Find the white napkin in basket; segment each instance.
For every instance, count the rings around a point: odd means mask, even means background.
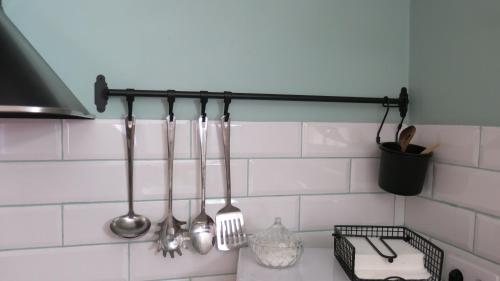
[[[364,237],[346,237],[355,248],[355,260],[354,271],[358,278],[363,279],[378,279],[382,280],[388,277],[397,276],[407,279],[414,280],[425,280],[430,279],[431,275],[424,266],[424,254],[403,240],[395,239],[396,240],[388,239],[384,241],[393,249],[397,256],[391,264],[386,258],[381,257],[373,248]],[[385,255],[391,255],[391,253],[380,240],[378,237],[368,239]]]

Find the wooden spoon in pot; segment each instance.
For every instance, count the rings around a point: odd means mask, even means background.
[[[410,143],[411,140],[415,134],[416,130],[415,126],[411,125],[404,129],[400,134],[399,139],[399,143],[401,150],[401,152],[406,152],[407,148]]]

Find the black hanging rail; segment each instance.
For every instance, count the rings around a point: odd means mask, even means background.
[[[98,75],[95,84],[95,102],[98,112],[104,112],[108,101],[109,97],[126,97],[129,104],[129,117],[131,114],[131,103],[135,97],[144,97],[167,98],[169,102],[169,109],[172,113],[173,101],[177,98],[198,98],[202,100],[202,105],[206,105],[207,99],[224,99],[225,105],[225,112],[227,111],[227,107],[231,99],[252,100],[296,101],[309,102],[328,102],[351,103],[361,103],[380,104],[388,109],[387,110],[377,133],[377,143],[380,143],[380,132],[385,121],[390,107],[398,107],[400,112],[401,120],[398,126],[396,134],[396,139],[407,113],[409,100],[407,90],[404,86],[401,90],[398,98],[389,98],[386,96],[381,98],[369,97],[330,96],[312,95],[269,94],[265,93],[237,93],[225,91],[221,92],[197,91],[159,90],[114,89],[109,89],[103,75]]]

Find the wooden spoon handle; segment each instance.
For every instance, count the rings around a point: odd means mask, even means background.
[[[419,154],[428,154],[432,152],[432,151],[440,146],[440,144],[435,144],[433,145],[428,147]]]

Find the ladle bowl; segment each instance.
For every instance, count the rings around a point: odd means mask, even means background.
[[[131,213],[133,214],[127,214],[116,218],[111,222],[110,227],[113,233],[121,237],[126,238],[135,238],[140,236],[147,232],[151,228],[151,223],[149,219],[144,216],[137,214]]]

